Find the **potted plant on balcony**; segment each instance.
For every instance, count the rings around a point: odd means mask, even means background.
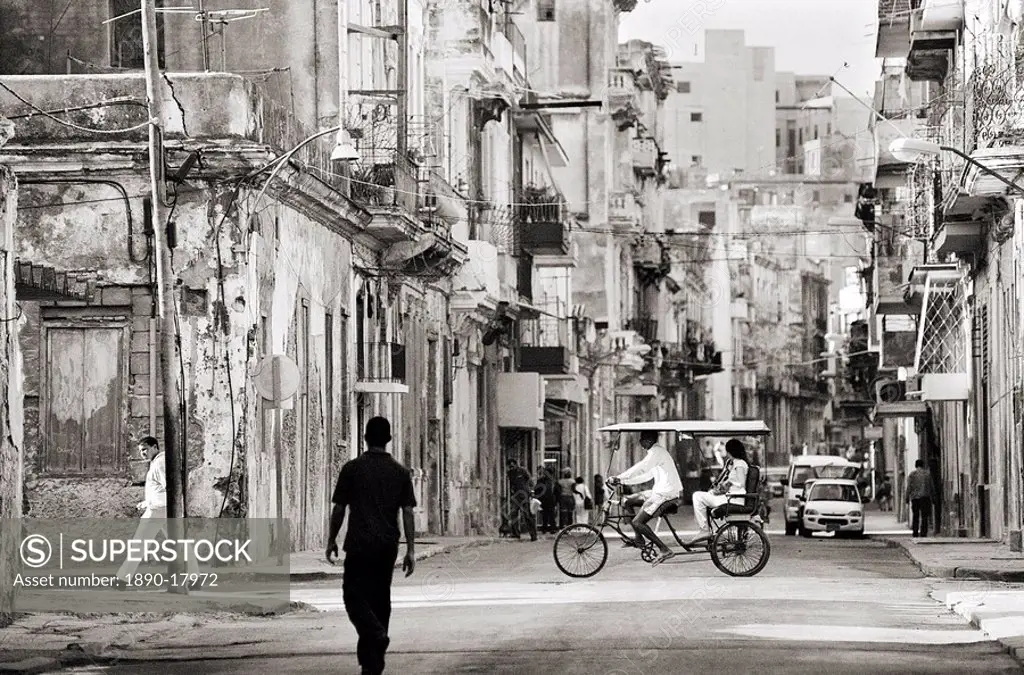
[[[351,175],[352,182],[351,191],[351,196],[354,201],[371,206],[389,206],[395,204],[395,172],[393,164],[365,164],[352,167]]]

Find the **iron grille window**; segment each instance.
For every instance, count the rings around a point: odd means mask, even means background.
[[[691,93],[691,83],[687,81],[681,81],[677,83],[677,92],[680,93],[687,93],[685,94]]]
[[[701,122],[703,119],[702,113],[696,112],[690,115],[691,122]]]

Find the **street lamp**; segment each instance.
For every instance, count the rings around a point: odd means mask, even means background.
[[[889,151],[897,161],[911,163],[915,163],[932,157],[936,157],[943,151],[950,152],[958,156],[987,174],[995,178],[1020,193],[1024,195],[1024,188],[985,166],[965,153],[953,147],[944,146],[934,142],[921,139],[905,138],[897,138],[890,144]]]

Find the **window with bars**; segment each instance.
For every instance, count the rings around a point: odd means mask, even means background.
[[[959,277],[935,277],[927,279],[915,368],[921,374],[950,374],[967,372],[968,351],[963,333],[967,299],[963,283]]]

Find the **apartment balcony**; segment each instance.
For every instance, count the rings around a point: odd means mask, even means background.
[[[352,165],[350,198],[369,212],[373,216],[366,232],[377,239],[388,244],[417,239],[423,228],[419,216],[421,201],[417,171],[408,161],[391,152],[383,153],[369,153],[368,160]]]
[[[638,317],[626,321],[625,330],[635,331],[644,341],[648,345],[659,342],[659,335],[658,331],[659,325],[658,321],[649,317]]]
[[[906,58],[909,49],[910,37],[910,14],[920,6],[920,0],[878,0],[878,14],[875,58]]]
[[[571,250],[571,238],[568,206],[563,196],[553,189],[527,187],[524,191],[523,204],[518,207],[517,214],[521,247],[532,256],[568,256]]]
[[[633,166],[635,173],[644,178],[652,178],[657,176],[660,168],[659,155],[659,148],[655,139],[651,138],[634,138],[632,141],[632,150]]]
[[[543,315],[539,318],[520,321],[519,372],[537,373],[543,375],[566,375],[573,372],[573,353],[569,346],[574,339],[570,319]]]
[[[609,223],[614,230],[633,233],[641,226],[643,218],[642,208],[638,202],[636,196],[631,192],[612,192],[609,197],[608,215]]]
[[[358,344],[356,357],[357,377],[353,390],[361,393],[408,393],[408,387],[406,383],[406,349],[404,344],[390,342],[371,342]]]
[[[641,283],[649,285],[657,284],[671,272],[671,260],[667,248],[660,242],[650,237],[643,237],[633,248],[633,263]]]
[[[618,130],[622,131],[632,127],[636,124],[642,114],[642,105],[639,88],[637,86],[634,71],[628,68],[613,68],[609,70],[608,97],[609,110]]]
[[[516,74],[525,81],[529,72],[527,68],[527,45],[525,37],[521,31],[511,18],[510,16],[506,16],[503,28],[503,34],[510,44],[512,50],[513,60],[513,69]]]
[[[714,374],[723,371],[722,358],[721,352],[716,350],[714,342],[706,337],[699,336],[697,337],[689,337],[680,343],[669,346],[669,350],[674,356],[674,365],[679,368],[680,376],[685,380]]]

